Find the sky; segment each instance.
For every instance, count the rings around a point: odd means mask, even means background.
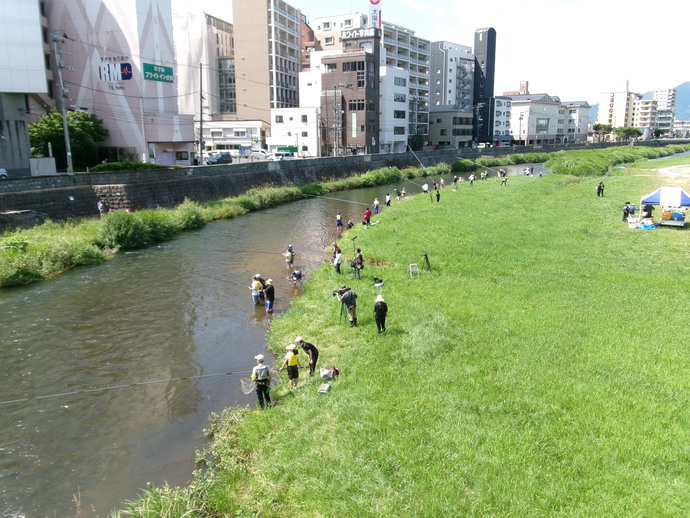
[[[687,52],[687,34],[689,30],[684,0],[659,0],[645,4],[623,0],[495,0],[491,2],[475,2],[456,0],[381,0],[382,20],[414,30],[417,36],[433,41],[444,40],[473,47],[475,29],[493,27],[497,34],[495,95],[517,90],[522,79],[528,81],[530,93],[545,93],[559,97],[563,101],[587,101],[591,104],[598,103],[601,92],[625,91],[627,81],[630,91],[643,93],[657,89],[672,88],[690,80]],[[310,22],[317,17],[354,12],[368,13],[370,0],[287,0],[289,4],[301,10]],[[200,7],[210,14],[232,22],[232,0],[174,0]]]

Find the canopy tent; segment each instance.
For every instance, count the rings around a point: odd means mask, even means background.
[[[655,191],[641,198],[640,205],[655,205],[669,207],[690,207],[690,195],[681,188],[679,187],[661,187]]]

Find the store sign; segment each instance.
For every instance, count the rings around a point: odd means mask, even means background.
[[[116,82],[126,80],[131,80],[133,75],[131,63],[101,63],[98,67],[99,80],[107,82]]]
[[[367,28],[357,29],[352,30],[342,31],[341,34],[341,40],[347,40],[367,38],[371,38],[377,36],[377,29],[372,27]]]
[[[143,74],[145,80],[172,83],[174,82],[174,77],[173,68],[171,67],[156,65],[147,63],[143,63]]]
[[[369,27],[377,28],[380,29],[382,25],[381,10],[381,4],[382,0],[370,0],[369,17]]]

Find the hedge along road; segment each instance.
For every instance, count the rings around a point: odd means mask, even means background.
[[[333,193],[326,197],[303,200],[230,220],[217,222],[162,245],[134,253],[124,253],[100,266],[78,268],[38,284],[0,291],[0,308],[5,324],[0,329],[0,384],[1,388],[0,425],[3,453],[0,459],[1,510],[3,514],[68,516],[75,513],[74,495],[78,495],[81,508],[101,516],[121,507],[123,499],[134,499],[146,483],[180,485],[192,478],[195,450],[203,446],[202,431],[210,414],[229,406],[255,404],[255,395],[242,395],[240,381],[254,365],[253,356],[260,352],[271,356],[265,348],[265,332],[271,320],[262,309],[253,307],[248,287],[255,272],[274,280],[277,298],[274,318],[288,309],[290,298],[301,291],[290,286],[282,253],[290,243],[297,251],[295,266],[307,272],[331,257],[326,251],[335,236],[335,215],[339,210],[344,220],[360,221],[366,204],[378,197],[383,207],[386,193],[404,187],[408,193],[420,192],[421,179],[395,185]],[[352,253],[351,243],[342,243],[346,264]],[[503,168],[517,174],[525,165]],[[446,190],[453,175],[446,176]]]

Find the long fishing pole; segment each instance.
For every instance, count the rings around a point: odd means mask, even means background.
[[[227,283],[235,285],[240,287],[244,287],[244,285],[225,279],[223,279],[211,276],[198,272],[191,272],[192,274],[207,278],[209,279]]]
[[[237,371],[230,372],[182,377],[131,383],[126,384],[81,390],[38,396],[17,399],[5,401],[0,401],[0,405],[5,405],[12,404],[34,400],[41,400],[45,399],[69,396],[79,394],[83,394],[106,391],[115,390],[132,387],[149,385],[186,380],[198,379],[238,374],[243,374],[250,373],[253,371]]]
[[[427,168],[424,165],[411,147],[408,142],[407,147],[412,154],[422,167],[425,172],[429,176]],[[433,199],[432,195],[430,191],[428,191],[429,196],[430,200],[433,204]],[[416,182],[411,182],[414,183]]]
[[[343,201],[341,202],[356,204],[367,206],[369,206],[369,204],[363,202],[359,202],[351,200],[340,199],[338,198],[330,197],[319,195],[312,195],[310,194],[306,196],[327,199],[338,201]]]

